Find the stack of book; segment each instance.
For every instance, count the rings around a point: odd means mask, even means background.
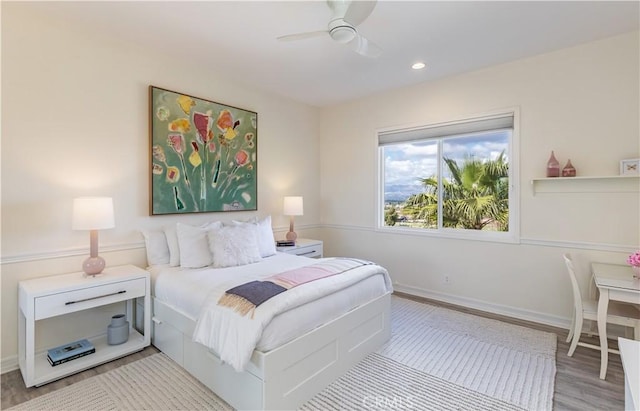
[[[90,354],[95,353],[95,348],[92,343],[85,339],[84,339],[56,347],[48,350],[47,358],[50,364],[54,366],[79,358]]]
[[[289,240],[280,240],[276,241],[276,246],[279,247],[286,247],[295,246],[295,241]]]

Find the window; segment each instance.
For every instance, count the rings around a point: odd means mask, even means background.
[[[405,129],[386,130],[378,133],[380,160],[380,200],[379,226],[383,228],[458,237],[505,241],[514,241],[516,237],[517,196],[515,190],[516,165],[513,156],[516,140],[514,136],[514,112],[448,123]]]

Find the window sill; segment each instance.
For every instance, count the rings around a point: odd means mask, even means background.
[[[406,235],[447,239],[501,243],[516,244],[520,243],[519,237],[514,233],[509,233],[469,230],[444,229],[438,230],[431,230],[419,228],[378,226],[375,231],[388,234]]]

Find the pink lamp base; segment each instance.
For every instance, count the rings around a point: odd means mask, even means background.
[[[297,238],[297,233],[293,231],[288,231],[286,235],[286,239],[290,241],[295,241]]]
[[[94,257],[90,257],[86,259],[83,263],[83,270],[87,276],[93,276],[97,275],[101,273],[105,267],[105,260],[99,256]]]
[[[290,241],[295,241],[297,238],[297,234],[294,230],[294,217],[292,216],[290,216],[290,226],[285,238]]]

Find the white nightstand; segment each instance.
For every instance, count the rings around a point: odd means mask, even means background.
[[[300,238],[296,240],[296,245],[287,247],[277,247],[278,251],[296,255],[308,257],[313,258],[323,258],[323,242],[319,240],[316,240]]]
[[[19,321],[18,328],[19,350],[19,364],[26,386],[38,386],[111,360],[141,350],[150,344],[151,299],[150,294],[150,275],[146,270],[130,265],[106,268],[103,273],[95,277],[84,277],[82,272],[38,278],[19,282]],[[47,351],[36,352],[35,322],[126,300],[126,313],[130,326],[129,341],[118,345],[108,345],[106,331],[111,317],[104,319],[105,333],[97,336],[83,336],[91,341],[95,347],[95,353],[52,367],[47,360]],[[140,297],[144,298],[144,329],[139,332],[134,328],[133,314],[135,299]],[[79,338],[73,338],[70,342]]]

